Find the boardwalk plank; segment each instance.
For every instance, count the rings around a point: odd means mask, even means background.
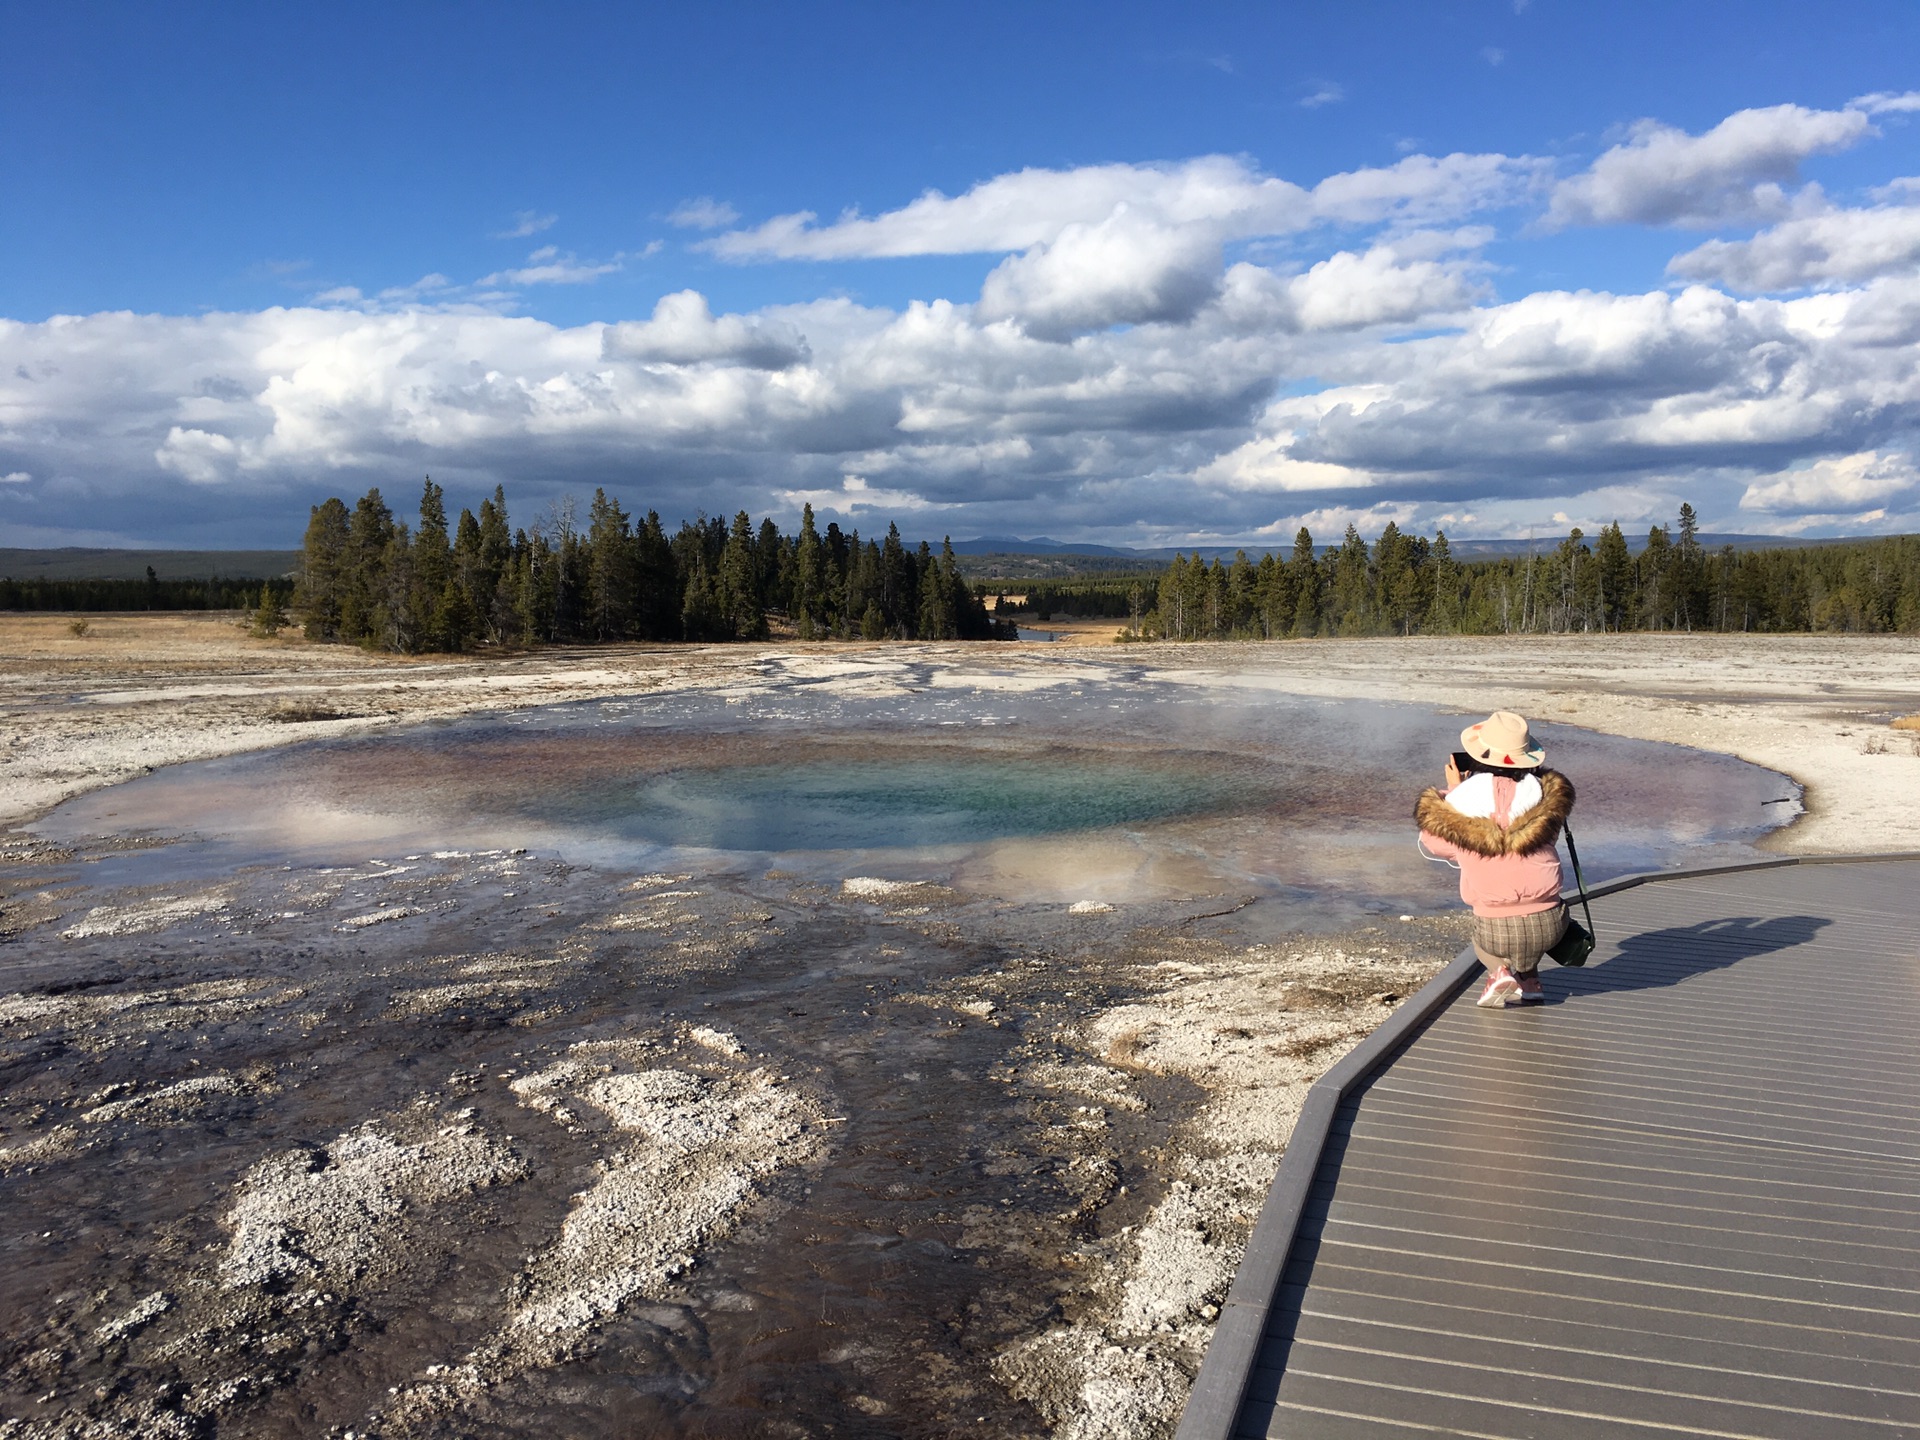
[[[1810,1353],[1793,1346],[1757,1343],[1720,1336],[1687,1335],[1605,1322],[1600,1318],[1564,1319],[1538,1315],[1519,1317],[1505,1310],[1395,1296],[1388,1298],[1316,1282],[1310,1292],[1299,1286],[1286,1299],[1302,1316],[1467,1337],[1483,1342],[1537,1347],[1559,1353],[1648,1361],[1679,1369],[1705,1370],[1736,1385],[1749,1375],[1812,1385],[1823,1390],[1863,1392],[1895,1410],[1920,1401],[1911,1368],[1884,1361]],[[1257,1364],[1272,1370],[1282,1366],[1290,1336],[1269,1335],[1257,1357]],[[1832,1402],[1838,1410],[1856,1406],[1871,1410],[1869,1402],[1843,1398]]]
[[[1438,1004],[1371,1075],[1352,1069],[1325,1133],[1289,1192],[1291,1242],[1275,1242],[1257,1294],[1243,1270],[1235,1293],[1264,1308],[1258,1347],[1240,1350],[1239,1409],[1219,1435],[1317,1437],[1445,1435],[1572,1440],[1603,1436],[1920,1437],[1920,863],[1908,859],[1700,874],[1621,890],[1594,903],[1601,944],[1587,969],[1545,971],[1550,1004],[1524,1012],[1478,1010],[1469,989]]]

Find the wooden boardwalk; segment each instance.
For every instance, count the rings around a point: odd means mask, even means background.
[[[1603,1436],[1920,1437],[1920,862],[1908,858],[1711,872],[1632,885],[1594,903],[1602,944],[1585,971],[1542,967],[1550,1003],[1523,1011],[1476,1009],[1479,969],[1465,958],[1409,1004],[1402,1023],[1317,1086],[1238,1279],[1181,1428],[1181,1440],[1262,1436],[1309,1440],[1448,1435],[1576,1440]]]

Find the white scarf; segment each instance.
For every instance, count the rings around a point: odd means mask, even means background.
[[[1479,771],[1446,794],[1447,805],[1464,815],[1492,820],[1495,814],[1495,775]],[[1509,818],[1509,825],[1541,802],[1543,791],[1539,781],[1530,773],[1515,782],[1515,791]]]

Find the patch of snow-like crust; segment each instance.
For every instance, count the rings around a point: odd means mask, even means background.
[[[220,1283],[227,1289],[293,1280],[338,1283],[379,1266],[396,1226],[408,1206],[428,1205],[522,1177],[525,1167],[513,1151],[464,1124],[446,1125],[433,1135],[410,1142],[375,1120],[336,1138],[323,1150],[296,1149],[280,1153],[253,1166],[241,1180],[226,1222],[232,1237],[219,1265]]]
[[[116,936],[155,932],[185,921],[220,912],[227,908],[229,897],[223,890],[195,896],[159,898],[123,906],[100,906],[92,908],[85,917],[62,932],[64,939],[79,939],[100,936]]]
[[[345,930],[360,929],[417,915],[422,913],[418,908],[406,906],[390,906],[343,920],[337,929]]]
[[[157,1118],[170,1120],[198,1107],[216,1095],[236,1095],[244,1093],[245,1087],[230,1074],[217,1073],[192,1078],[136,1096],[112,1100],[89,1109],[80,1117],[87,1124],[102,1124],[127,1119],[145,1121]]]
[[[553,1244],[529,1258],[514,1285],[515,1303],[500,1329],[455,1365],[437,1365],[400,1391],[382,1421],[404,1425],[451,1415],[507,1377],[560,1361],[586,1332],[636,1299],[661,1296],[716,1242],[729,1234],[773,1174],[820,1157],[824,1125],[819,1105],[764,1068],[711,1075],[674,1067],[622,1068],[622,1063],[645,1063],[646,1047],[626,1042],[587,1042],[548,1067],[511,1083],[520,1102],[564,1124],[577,1124],[582,1111],[596,1111],[631,1143],[600,1162],[598,1179],[576,1196]],[[689,1035],[711,1051],[745,1053],[736,1038],[722,1031]]]
[[[878,898],[897,894],[917,887],[922,882],[892,880],[867,876],[855,876],[844,879],[842,883],[842,893],[858,898]]]

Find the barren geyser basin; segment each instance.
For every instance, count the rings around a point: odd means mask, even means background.
[[[1920,761],[1891,719],[1920,706],[1920,667],[1908,642],[1659,637],[1485,643],[1469,656],[1438,642],[1303,642],[1263,647],[909,646],[562,651],[502,660],[417,663],[234,637],[208,622],[109,620],[86,642],[19,620],[3,637],[8,830],[0,857],[0,1245],[0,1434],[12,1436],[1152,1436],[1169,1434],[1307,1086],[1463,943],[1452,873],[1417,856],[1407,815],[1470,712],[1519,707],[1581,792],[1574,824],[1591,877],[1795,847],[1862,850],[1910,845]]]

